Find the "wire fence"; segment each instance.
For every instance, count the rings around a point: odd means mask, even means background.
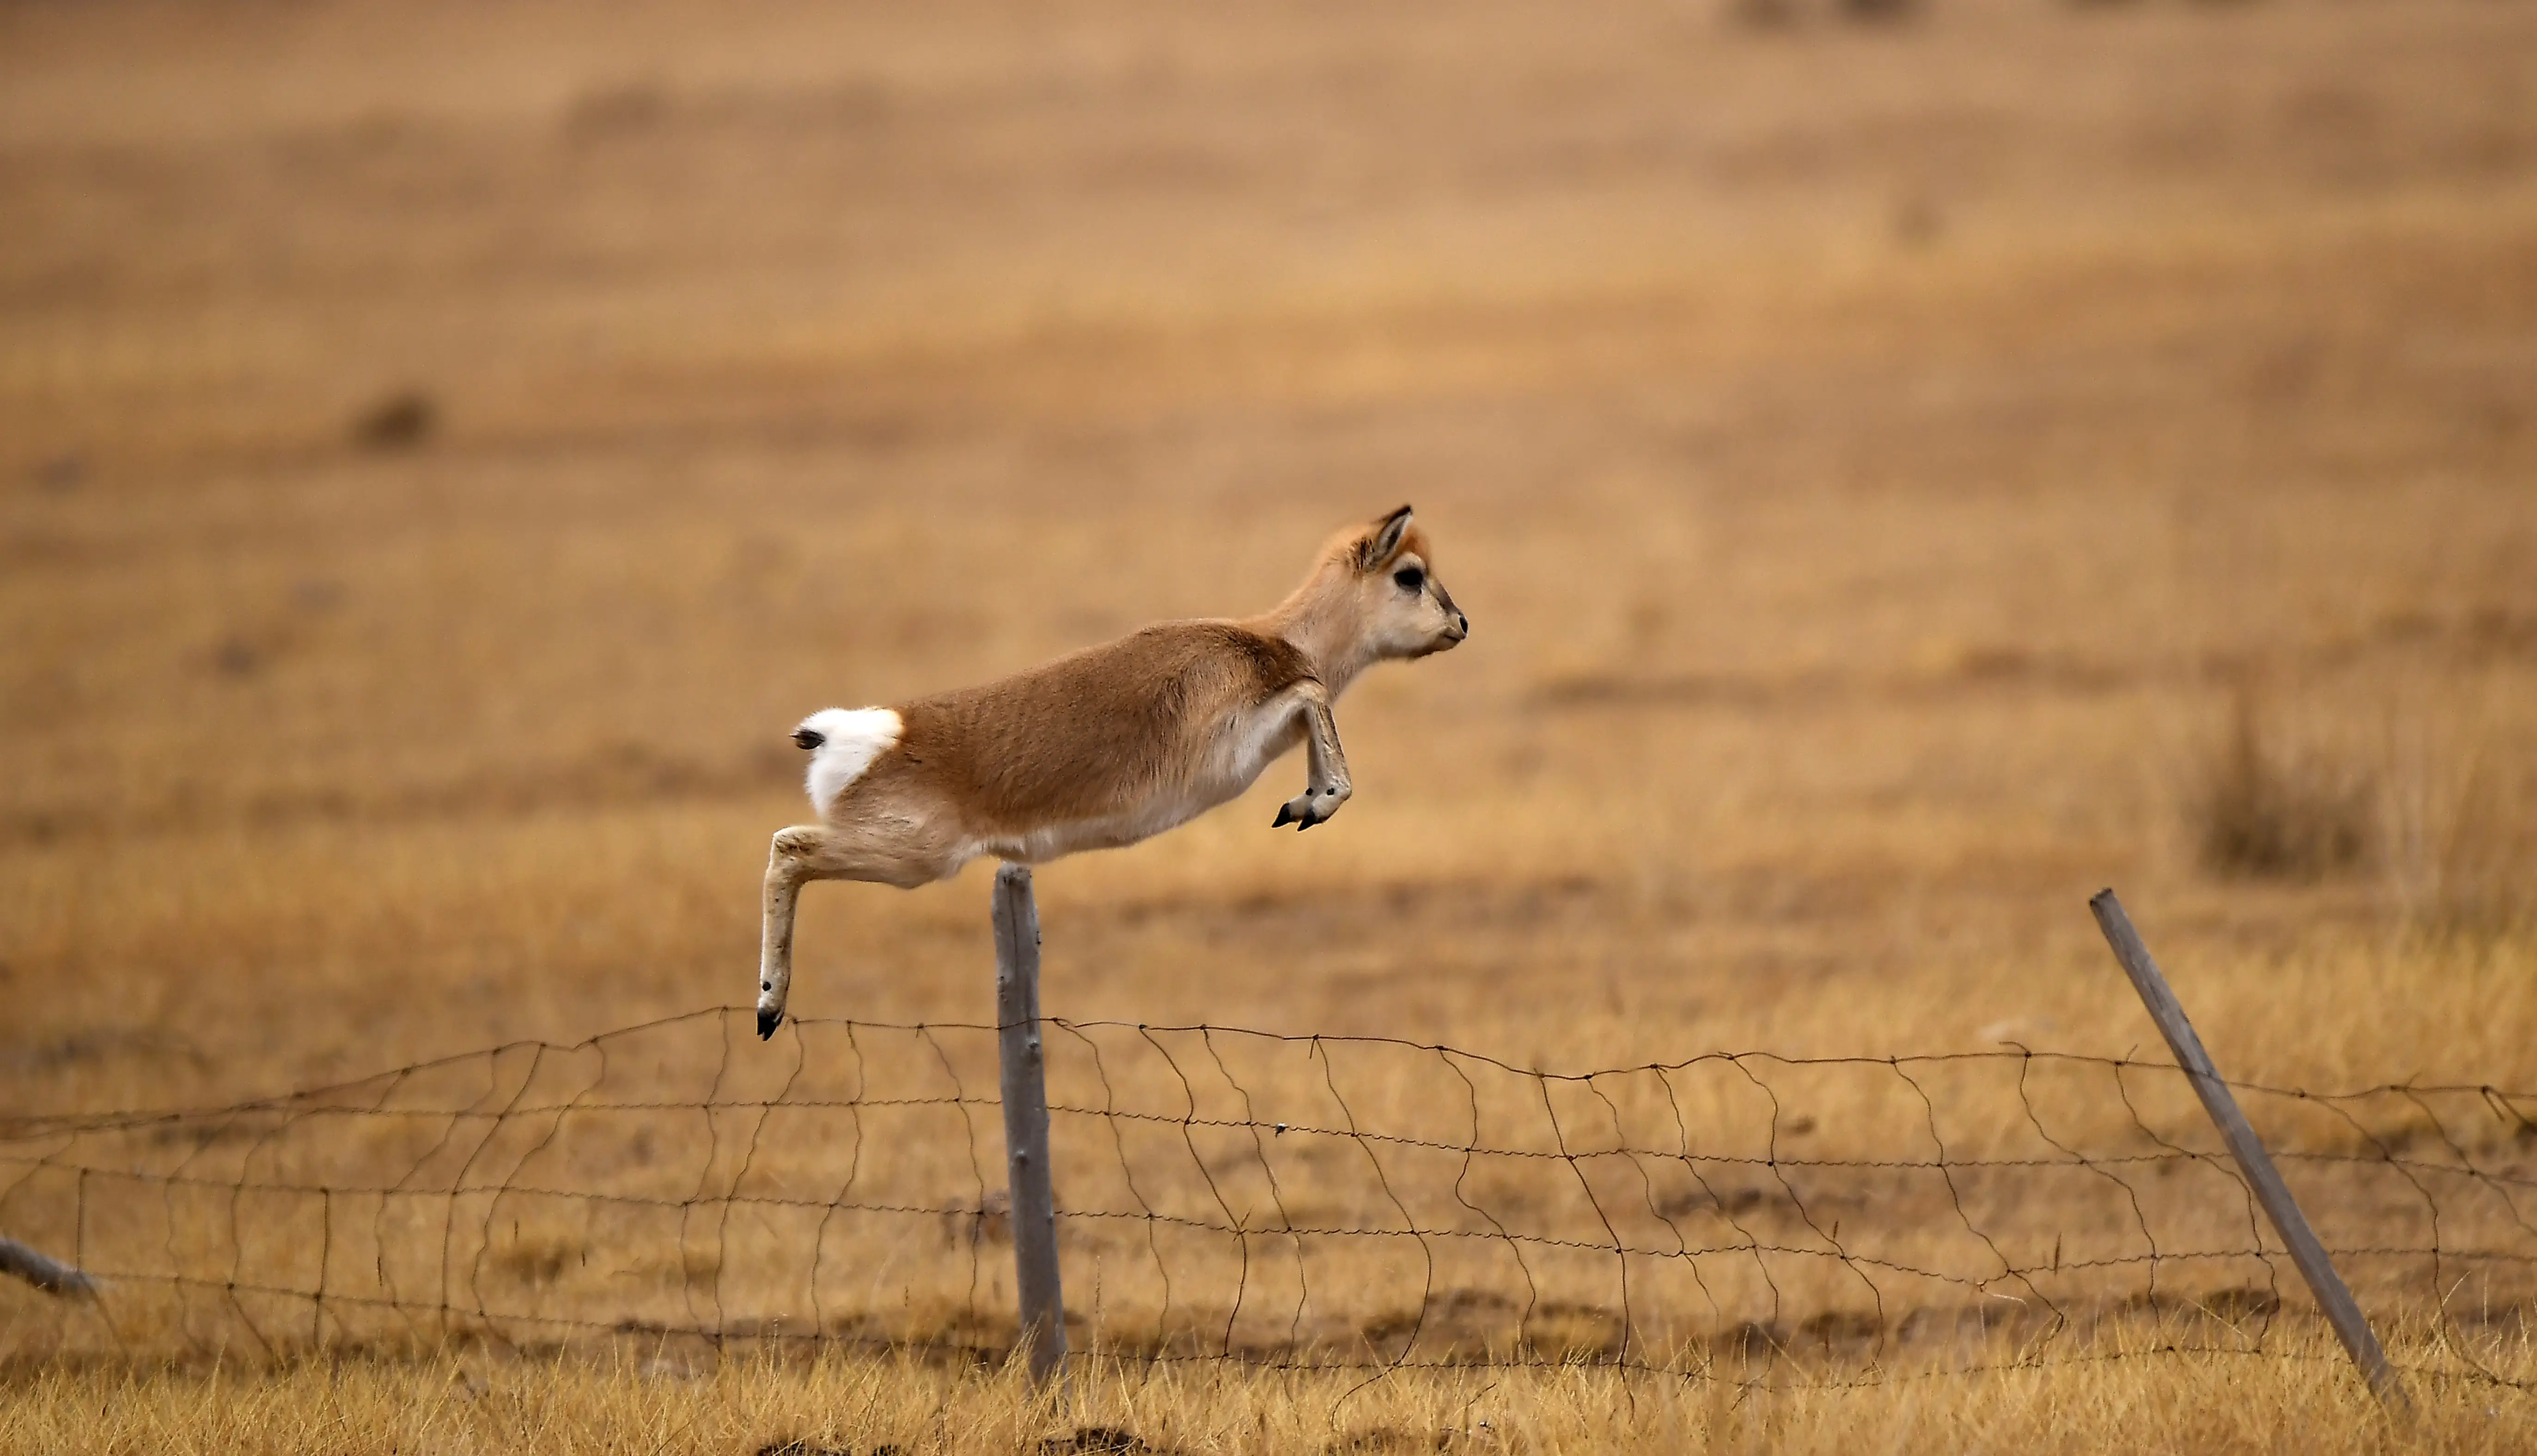
[[[1827,1384],[2169,1350],[2286,1354],[2315,1310],[2175,1066],[2022,1050],[1874,1059],[1710,1053],[1667,1064],[1560,1073],[1410,1041],[1054,1020],[1043,1022],[1068,1330],[1078,1355],[1323,1366],[1590,1361],[1650,1370]],[[206,1110],[0,1122],[0,1232],[101,1282],[87,1300],[0,1286],[0,1360],[258,1358],[477,1342],[529,1349],[627,1341],[709,1350],[817,1342],[1001,1360],[1016,1335],[993,1026],[803,1021],[761,1045],[741,1009],[701,1011],[566,1045],[514,1045],[301,1094]],[[2389,1086],[2332,1095],[2233,1083],[2357,1294],[2409,1371],[2529,1391],[2537,1308],[2537,1096],[2483,1087]]]

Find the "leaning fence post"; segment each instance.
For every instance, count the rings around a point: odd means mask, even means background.
[[[1034,1385],[1045,1386],[1062,1370],[1067,1352],[1060,1271],[1054,1230],[1054,1205],[1039,1001],[1039,927],[1029,868],[1006,863],[997,873],[993,898],[994,932],[998,963],[997,993],[1002,1098],[1008,1157],[1010,1224],[1015,1251],[1020,1333]]]
[[[2092,897],[2089,905],[2109,943],[2227,1144],[2260,1205],[2349,1355],[2382,1402],[2400,1410],[2408,1404],[2403,1389],[2363,1313],[2226,1084],[2221,1079],[2180,1005],[2116,898],[2109,888]]]
[[[36,1289],[60,1297],[78,1298],[93,1298],[98,1293],[98,1281],[72,1263],[56,1260],[15,1239],[0,1235],[0,1272],[22,1279]]]

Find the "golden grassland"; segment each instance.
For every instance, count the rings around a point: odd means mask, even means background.
[[[799,1362],[740,1357],[700,1370],[659,1361],[484,1363],[447,1356],[401,1362],[312,1362],[270,1373],[52,1369],[22,1383],[0,1427],[0,1451],[121,1450],[162,1452],[398,1450],[605,1452],[702,1450],[831,1452],[1198,1451],[1290,1453],[1966,1450],[1990,1451],[2518,1451],[2530,1439],[2525,1407],[2497,1406],[2488,1393],[2453,1387],[2419,1390],[2411,1412],[2391,1417],[2345,1376],[2329,1342],[2261,1365],[2228,1355],[2152,1356],[1851,1388],[1743,1386],[1588,1368],[1467,1369],[1372,1379],[1360,1372],[1268,1371],[1219,1366],[1100,1366],[1079,1371],[1061,1397],[1033,1399],[1016,1369],[963,1369],[889,1360],[834,1358]]]
[[[1703,7],[1383,16],[1314,10],[689,8],[13,7],[0,27],[0,1113],[220,1104],[527,1037],[561,1042],[748,995],[764,836],[803,813],[786,731],[802,713],[994,675],[1157,617],[1250,611],[1276,598],[1332,526],[1413,500],[1475,635],[1454,654],[1369,676],[1339,711],[1359,793],[1306,837],[1267,831],[1286,778],[1165,840],[1040,872],[1052,1015],[1440,1040],[1541,1067],[1628,1066],[1723,1049],[1879,1056],[2025,1046],[2113,1055],[2156,1044],[2083,909],[2116,884],[2231,1076],[2332,1089],[2409,1080],[2537,1086],[2537,111],[2525,102],[2537,19],[2485,1],[2100,7],[1936,0],[1908,23],[1749,28]],[[1527,1447],[1958,1445],[2505,1449],[2524,1442],[2525,1399],[2430,1390],[2419,1426],[2380,1428],[2332,1363],[2182,1356],[1849,1392],[1714,1393],[1579,1372],[1406,1375],[1343,1402],[1314,1378],[1214,1371],[1102,1376],[1062,1421],[993,1377],[858,1361],[683,1374],[442,1359],[206,1376],[84,1369],[10,1376],[14,1445],[726,1447],[798,1433],[984,1450],[1107,1421],[1181,1449],[1301,1449],[1453,1428],[1481,1386]],[[821,885],[805,898],[797,1011],[879,1021],[981,1021],[990,1003],[984,869],[919,893]]]

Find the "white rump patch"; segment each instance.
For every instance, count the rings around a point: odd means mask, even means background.
[[[855,710],[827,709],[804,719],[800,728],[819,734],[822,741],[813,753],[807,773],[807,790],[816,811],[824,818],[836,797],[868,770],[877,757],[897,743],[904,729],[900,714],[880,707]]]

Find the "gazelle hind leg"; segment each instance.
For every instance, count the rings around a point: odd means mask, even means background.
[[[755,1005],[757,1030],[761,1040],[770,1038],[783,1019],[789,994],[796,911],[802,885],[819,876],[815,864],[829,832],[819,826],[793,826],[773,836],[764,886],[761,961]]]
[[[789,998],[796,906],[802,886],[813,880],[856,880],[909,889],[952,876],[977,850],[960,835],[955,815],[936,804],[903,799],[888,811],[861,821],[789,827],[773,836],[764,889],[764,916],[756,1012],[760,1039],[770,1038],[784,1018]]]

